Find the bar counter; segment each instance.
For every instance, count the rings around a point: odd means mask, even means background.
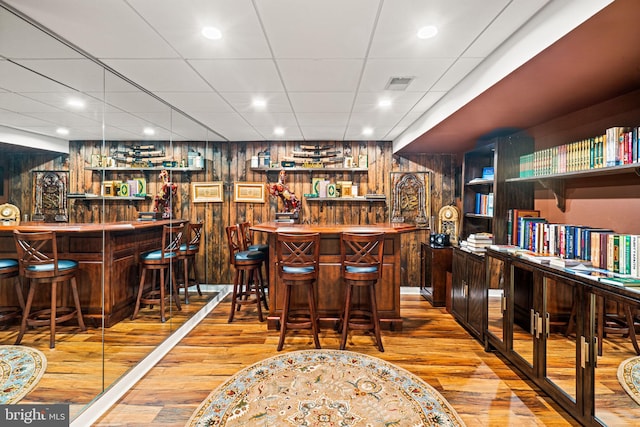
[[[17,257],[13,233],[14,229],[25,232],[56,231],[59,258],[72,259],[79,262],[79,272],[77,278],[80,301],[84,317],[93,320],[94,325],[99,325],[103,314],[102,299],[103,268],[104,270],[104,318],[105,326],[109,327],[132,314],[135,303],[135,299],[139,276],[138,263],[140,252],[161,248],[162,226],[178,220],[158,220],[154,221],[133,221],[98,224],[26,222],[16,226],[0,226],[0,257]],[[0,305],[17,305],[13,286],[4,286],[0,291]],[[39,293],[34,301],[34,306],[47,306],[49,296]],[[70,293],[65,291],[62,296],[64,305],[72,305]]]
[[[402,224],[348,225],[315,225],[269,222],[252,226],[252,230],[268,234],[270,272],[269,285],[269,315],[267,319],[269,329],[277,329],[284,302],[284,287],[277,274],[276,257],[276,233],[299,233],[316,232],[320,233],[320,266],[318,282],[315,288],[315,294],[321,326],[332,327],[337,324],[344,304],[344,290],[341,280],[340,247],[340,232],[359,232],[363,233],[380,232],[385,233],[382,280],[376,286],[376,295],[380,319],[382,327],[395,330],[402,330],[402,319],[400,315],[400,288],[401,267],[400,256],[401,234],[418,230],[414,225]],[[291,296],[294,303],[306,306],[306,295],[296,293]],[[354,298],[356,306],[362,304],[364,295]]]

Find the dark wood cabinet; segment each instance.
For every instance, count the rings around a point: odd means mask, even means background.
[[[479,340],[483,341],[486,320],[486,313],[485,260],[483,256],[466,252],[456,247],[453,248],[452,263],[452,314],[471,334]]]
[[[435,307],[445,306],[447,297],[446,290],[447,272],[452,272],[452,247],[432,247],[430,244],[422,242],[421,245],[421,264],[420,289],[421,295]]]

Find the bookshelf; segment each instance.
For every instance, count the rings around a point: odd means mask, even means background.
[[[499,244],[505,244],[507,239],[507,213],[509,209],[517,208],[522,209],[533,209],[533,182],[527,181],[508,182],[509,179],[519,177],[519,157],[533,151],[533,141],[529,136],[520,135],[496,138],[481,146],[464,154],[462,170],[462,208],[463,212],[461,236],[465,240],[470,234],[487,232],[494,234],[494,243]],[[487,177],[487,168],[493,168],[493,178]]]

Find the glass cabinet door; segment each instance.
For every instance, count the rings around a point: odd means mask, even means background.
[[[538,313],[535,309],[534,300],[534,276],[533,271],[514,265],[511,267],[511,286],[512,304],[510,304],[512,311],[511,315],[513,320],[512,343],[512,351],[517,356],[516,360],[523,362],[518,365],[524,370],[526,369],[533,370],[535,341],[540,330],[541,320]]]
[[[581,329],[576,326],[576,314],[578,300],[577,295],[577,288],[570,282],[549,277],[544,277],[543,282],[543,310],[545,362],[543,370],[545,378],[563,392],[574,405],[577,401],[577,380],[579,373],[577,367],[577,344],[584,336]]]
[[[506,304],[505,281],[505,261],[501,259],[488,255],[487,262],[487,332],[492,345],[500,345],[504,349],[505,337],[505,322]]]

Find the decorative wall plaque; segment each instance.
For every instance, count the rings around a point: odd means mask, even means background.
[[[392,206],[391,223],[407,223],[414,224],[419,227],[429,227],[430,201],[430,185],[429,180],[430,176],[428,172],[423,173],[413,172],[391,172]]]
[[[35,171],[33,176],[34,180],[34,212],[32,216],[32,221],[57,222],[68,222],[67,198],[69,173],[66,171]]]

